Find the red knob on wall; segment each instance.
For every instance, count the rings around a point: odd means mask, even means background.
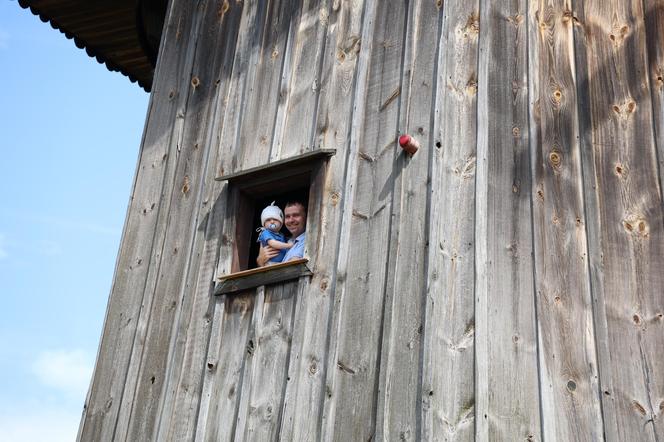
[[[406,134],[399,137],[399,143],[403,150],[410,154],[411,156],[415,154],[419,147],[419,142],[411,136]]]

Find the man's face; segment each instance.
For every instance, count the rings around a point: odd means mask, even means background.
[[[306,214],[303,206],[299,204],[296,204],[286,207],[284,211],[285,219],[284,224],[294,238],[298,236],[304,232],[306,227]]]

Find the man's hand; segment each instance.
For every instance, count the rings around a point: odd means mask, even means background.
[[[269,260],[275,257],[279,254],[279,250],[276,249],[267,245],[267,246],[259,248],[259,252],[256,261],[258,266],[261,267],[265,266]]]

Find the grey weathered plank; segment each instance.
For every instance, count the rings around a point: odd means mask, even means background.
[[[335,295],[339,304],[335,309],[327,377],[329,392],[326,398],[323,439],[348,440],[366,440],[373,436],[375,429],[375,405],[381,342],[382,317],[387,273],[386,265],[389,243],[393,183],[398,170],[396,158],[396,131],[398,123],[398,103],[391,98],[400,87],[406,12],[404,3],[386,5],[379,2],[367,9],[363,20],[371,23],[369,36],[361,40],[366,43],[360,47],[370,55],[367,77],[359,86],[356,101],[366,101],[359,125],[357,152],[351,151],[350,155],[359,158],[349,159],[348,175],[354,180],[345,182],[352,192],[352,198],[345,196],[346,204],[343,218]]]
[[[237,423],[232,436],[238,440],[266,437],[274,437],[278,434],[283,398],[283,386],[286,376],[294,302],[297,286],[296,282],[283,285],[257,289],[259,294],[255,301],[252,328],[254,345],[260,346],[259,359],[246,353],[242,378]],[[260,51],[257,58],[256,72],[251,86],[246,92],[243,99],[248,105],[242,110],[245,118],[241,123],[240,141],[238,145],[241,150],[236,170],[244,170],[268,162],[275,122],[273,117],[279,98],[276,87],[280,81],[285,60],[292,26],[291,21],[295,19],[301,6],[299,2],[277,1],[269,4]],[[262,330],[263,318],[267,327],[276,326],[272,321],[278,321],[289,336],[287,344],[282,342],[283,334],[277,334],[273,341],[257,341],[262,335],[269,336],[272,330]],[[274,294],[282,292],[291,295],[281,302],[272,302]],[[249,412],[255,406],[260,407],[261,415]],[[270,358],[274,358],[274,365],[269,369],[265,366]],[[273,373],[276,368],[280,373]]]
[[[215,302],[209,343],[207,347],[206,369],[203,380],[200,410],[197,421],[196,440],[229,440],[233,434],[238,408],[242,370],[254,302],[253,291],[241,297],[235,296],[231,302],[222,297]],[[231,84],[224,100],[224,111],[216,141],[218,153],[216,171],[232,170],[232,163],[239,149],[238,145],[240,122],[243,112],[245,92],[251,83],[256,65],[265,16],[259,10],[259,2],[247,2],[243,7],[238,41],[232,68]],[[229,273],[233,265],[233,244],[236,227],[235,218],[227,215],[228,208],[236,206],[235,193],[230,192],[227,183],[222,183],[214,193],[215,216],[224,218],[216,237],[210,237],[212,247],[219,247],[219,257],[216,269],[216,275]]]
[[[247,440],[264,441],[277,439],[280,427],[284,388],[287,381],[287,372],[292,336],[293,314],[299,281],[265,287],[263,296],[259,297],[255,307],[252,326],[253,330],[253,338],[250,342],[246,358],[241,400],[236,431],[234,440]]]
[[[529,51],[531,111],[530,127],[532,168],[534,180],[532,189],[535,275],[537,298],[541,401],[544,436],[545,440],[600,440],[603,436],[597,360],[590,288],[580,155],[575,77],[573,61],[573,17],[569,0],[534,0],[529,4]]]
[[[655,141],[657,146],[660,181],[660,190],[664,185],[664,175],[662,172],[664,169],[664,2],[661,0],[644,0],[644,9],[645,29],[649,74],[649,86],[653,109],[653,118],[655,133]]]
[[[658,440],[659,423],[653,418],[660,413],[664,386],[664,362],[657,354],[664,344],[662,313],[663,307],[664,277],[660,267],[664,257],[664,239],[661,191],[659,185],[653,127],[651,97],[644,85],[648,85],[643,2],[602,2],[587,0],[577,12],[578,31],[575,35],[579,100],[585,112],[580,113],[585,196],[587,212],[592,289],[595,308],[605,431],[607,440]]]
[[[246,353],[252,350],[253,340],[250,347],[250,328],[255,296],[254,292],[229,297],[217,297],[214,311],[212,336],[221,338],[212,341],[206,359],[205,385],[203,389],[201,402],[206,408],[201,408],[195,440],[216,441],[232,440],[238,415],[240,393]]]
[[[650,87],[653,110],[653,118],[658,157],[660,194],[664,205],[664,86],[664,2],[660,0],[644,0],[645,29],[650,78]],[[653,404],[658,418],[652,422],[660,438],[664,431],[664,394],[659,390],[659,405]],[[661,319],[662,313],[659,313]]]
[[[212,19],[220,24],[216,39],[205,43],[217,49],[210,59],[213,74],[200,79],[216,86],[209,90],[209,100],[213,101],[215,108],[210,112],[208,129],[200,145],[210,145],[205,171],[202,197],[196,216],[196,230],[192,248],[192,256],[187,273],[187,281],[183,289],[180,302],[182,306],[175,323],[165,386],[165,394],[161,403],[157,440],[192,440],[195,434],[209,338],[212,325],[214,302],[211,296],[212,282],[218,258],[220,230],[223,224],[223,211],[229,209],[214,201],[222,186],[214,182],[220,151],[217,147],[225,101],[229,92],[233,62],[238,36],[242,5],[230,4],[225,10],[223,2],[217,2],[212,9]]]
[[[284,71],[284,79],[280,93],[285,96],[279,105],[276,116],[278,123],[275,129],[275,133],[271,155],[271,160],[278,158],[285,158],[314,148],[313,143],[317,104],[320,91],[320,71],[325,50],[326,34],[329,17],[328,0],[303,0],[297,27],[293,33],[293,47],[290,52],[290,76]]]
[[[146,332],[138,337],[141,345],[135,346],[133,359],[129,370],[137,375],[137,380],[128,421],[127,438],[131,440],[150,439],[155,437],[157,421],[160,404],[164,397],[164,388],[169,367],[169,356],[177,319],[182,307],[182,295],[186,289],[186,271],[191,260],[194,238],[197,227],[197,211],[202,199],[204,181],[210,144],[205,142],[214,109],[215,82],[221,66],[222,56],[210,62],[217,49],[213,43],[220,29],[217,4],[211,0],[200,6],[199,11],[204,16],[199,35],[204,36],[212,35],[211,41],[201,37],[196,46],[191,78],[182,81],[189,86],[189,97],[181,116],[184,120],[181,135],[173,147],[178,158],[173,188],[165,191],[165,197],[171,199],[169,212],[164,214],[165,235],[160,248],[160,255],[155,261],[158,265],[153,280],[149,279],[146,285]],[[124,402],[132,396],[124,395],[123,404],[129,407],[129,403]]]
[[[653,109],[653,117],[659,174],[660,194],[664,206],[664,0],[644,0],[644,8],[645,30],[647,50],[651,97]],[[664,394],[660,388],[659,393],[659,404],[653,404],[657,418],[653,423],[660,439],[664,434]]]
[[[241,129],[239,141],[234,153],[238,160],[233,166],[232,171],[245,170],[268,162],[274,135],[276,109],[280,99],[279,87],[281,80],[282,72],[289,49],[288,44],[292,20],[297,18],[301,5],[301,1],[271,0],[266,4],[260,1],[258,7],[260,12],[266,15],[261,40],[259,47],[251,48],[252,51],[258,51],[257,56],[255,74],[246,91],[243,100],[245,104],[241,119]]]
[[[475,401],[473,368],[474,364],[475,310],[473,279],[475,267],[475,177],[477,130],[477,63],[479,32],[479,1],[467,2],[447,2],[444,6],[444,19],[440,39],[435,108],[434,112],[431,174],[430,233],[428,255],[426,312],[424,327],[424,349],[422,397],[422,440],[474,440]]]
[[[113,440],[116,434],[116,425],[122,427],[127,420],[120,417],[122,397],[134,381],[128,374],[135,337],[140,332],[139,317],[142,313],[143,292],[149,272],[154,270],[153,260],[157,227],[168,210],[169,200],[162,198],[162,189],[168,187],[176,156],[170,139],[178,134],[173,125],[176,115],[183,107],[188,95],[181,90],[182,80],[189,78],[193,61],[193,51],[187,50],[195,45],[201,18],[199,15],[185,14],[186,6],[182,3],[173,3],[169,10],[160,52],[160,59],[165,61],[166,68],[159,67],[156,71],[147,120],[130,203],[125,224],[121,248],[118,258],[97,360],[89,397],[79,433],[79,440]],[[124,436],[122,429],[116,436],[121,440]]]
[[[418,440],[421,434],[422,372],[422,341],[428,243],[430,218],[437,224],[441,212],[429,216],[430,187],[430,161],[434,146],[432,127],[436,79],[437,52],[442,21],[442,7],[431,1],[413,1],[408,3],[406,31],[402,67],[401,92],[394,105],[399,107],[399,132],[409,134],[419,140],[420,148],[412,157],[398,147],[393,168],[395,172],[391,230],[389,236],[391,246],[389,254],[382,338],[376,424],[376,440]]]
[[[315,274],[309,279],[301,280],[293,327],[293,340],[288,375],[291,379],[286,386],[282,423],[280,436],[281,440],[306,441],[321,439],[320,428],[325,390],[328,334],[336,275],[340,221],[345,201],[343,197],[346,165],[346,157],[350,149],[350,130],[353,112],[354,84],[359,69],[358,58],[364,2],[331,3],[327,17],[328,21],[324,60],[319,83],[320,97],[318,104],[316,135],[318,148],[338,148],[338,154],[330,159],[323,176],[312,185],[311,194],[319,196],[319,215],[315,213],[311,204],[308,217],[310,243],[307,252]],[[317,226],[318,235],[314,236],[311,228]]]
[[[480,6],[480,60],[478,80],[478,147],[476,213],[477,230],[476,271],[476,385],[476,439],[485,440],[542,439],[539,409],[538,374],[532,253],[531,176],[528,146],[528,110],[526,1],[516,0],[502,3],[483,1]]]

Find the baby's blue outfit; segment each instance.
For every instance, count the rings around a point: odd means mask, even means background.
[[[258,242],[260,242],[262,247],[268,246],[268,240],[272,239],[283,242],[287,242],[284,235],[270,230],[265,228],[262,228],[258,238]],[[282,249],[284,250],[279,250],[279,254],[273,258],[268,261],[268,263],[274,264],[282,262],[287,251],[286,249]]]

